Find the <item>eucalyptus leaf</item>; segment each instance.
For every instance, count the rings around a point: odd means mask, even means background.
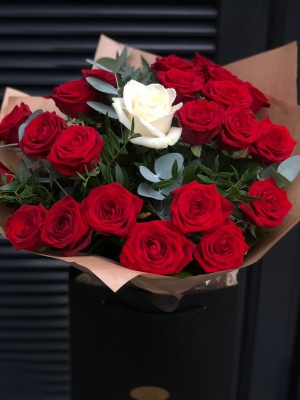
[[[289,180],[284,176],[274,169],[274,173],[278,179],[283,183],[278,185],[280,186],[278,187],[283,187],[285,185],[292,185],[292,182]]]
[[[118,90],[113,86],[99,79],[91,77],[87,77],[86,80],[87,82],[97,90],[101,92],[116,95],[118,95]]]
[[[178,170],[180,170],[183,164],[184,159],[182,155],[179,153],[170,153],[158,158],[155,162],[154,167],[154,169],[158,177],[162,179],[168,179],[172,178],[172,168],[175,160],[177,160],[178,168]]]
[[[278,167],[278,165],[277,163],[273,163],[266,168],[259,174],[257,176],[259,180],[263,180],[267,179],[271,177],[275,180],[276,183],[279,188],[283,188],[284,187],[284,183],[282,179],[279,178],[278,174],[276,174],[276,171]]]
[[[105,57],[98,59],[96,62],[102,66],[102,68],[104,67],[109,70],[113,72],[116,72],[116,59],[111,58],[107,57]]]
[[[288,181],[292,182],[296,177],[300,171],[300,155],[296,155],[289,158],[284,161],[278,166],[277,171],[279,173],[286,178],[287,178]]]
[[[38,109],[28,117],[28,118],[24,123],[20,125],[18,132],[18,137],[20,142],[23,138],[25,133],[25,129],[28,124],[35,118],[39,115],[43,113],[43,110],[39,109]]]
[[[153,173],[147,168],[144,166],[140,166],[139,169],[142,176],[149,181],[154,182],[160,182],[160,180],[158,176]]]
[[[118,117],[113,108],[110,107],[99,102],[89,101],[91,102],[87,102],[87,103],[90,107],[103,114],[106,115],[107,112],[109,117],[117,120],[118,118]]]
[[[144,197],[148,197],[153,198],[159,200],[164,200],[165,196],[161,193],[152,188],[146,183],[141,183],[138,187],[137,191],[139,195],[143,196]]]
[[[114,71],[110,69],[99,63],[89,59],[86,59],[87,62],[92,65],[109,72],[113,72]]]

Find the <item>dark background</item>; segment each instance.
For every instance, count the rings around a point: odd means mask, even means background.
[[[300,41],[300,2],[296,0],[256,0],[184,1],[137,2],[127,0],[125,5],[115,1],[63,3],[56,0],[45,6],[35,1],[17,2],[13,0],[0,5],[0,97],[7,85],[35,96],[50,93],[53,87],[61,83],[80,77],[80,69],[89,67],[84,60],[93,56],[101,33],[138,48],[165,56],[173,52],[190,59],[196,51],[220,63],[224,64],[268,50],[296,40]],[[185,307],[197,307],[205,302],[215,310],[225,301],[231,308],[226,310],[228,321],[226,331],[226,321],[216,314],[214,318],[205,317],[206,330],[199,331],[199,341],[210,340],[212,330],[218,333],[220,355],[201,348],[198,359],[193,361],[194,369],[211,355],[226,367],[232,358],[235,365],[225,388],[215,376],[212,384],[217,385],[219,394],[207,398],[195,385],[194,393],[202,393],[201,399],[263,400],[295,400],[300,398],[300,319],[299,315],[300,283],[300,229],[297,225],[258,263],[239,272],[239,289],[218,292],[186,302]],[[81,336],[73,331],[89,334],[91,344],[93,331],[83,324],[74,310],[79,309],[78,300],[85,301],[85,290],[71,283],[71,298],[68,291],[68,266],[15,251],[1,239],[0,258],[0,390],[0,398],[5,400],[26,399],[69,399],[73,384],[73,399],[80,384],[83,388],[89,377],[78,383],[81,371],[73,362],[80,352],[77,346],[84,346]],[[124,335],[132,333],[125,323],[133,318],[128,306],[123,311],[121,299],[115,307],[108,308],[98,317],[103,319],[109,338],[117,334],[109,328],[119,331],[125,330]],[[187,315],[183,309],[176,320],[163,320],[163,330],[170,332],[179,325],[187,327],[169,341],[177,348],[184,335],[190,340],[190,332],[197,332],[202,315]],[[149,326],[157,323],[156,316],[151,319],[144,314],[155,313],[147,303],[136,319]],[[99,288],[94,301],[110,304],[111,295]],[[25,366],[29,376],[38,377],[28,390],[28,380],[18,369]],[[98,384],[106,392],[105,367],[99,375]],[[122,358],[123,370],[127,368],[136,349],[131,349],[126,361]],[[124,318],[116,327],[108,318]],[[159,383],[163,388],[171,375],[165,371],[165,379]],[[72,382],[70,378],[70,353],[72,357]],[[178,382],[178,376],[172,374],[172,382]],[[234,350],[226,355],[226,346]],[[189,360],[182,357],[181,361],[188,365]],[[102,342],[94,342],[100,347],[105,347]],[[131,299],[131,307],[139,300]],[[94,350],[94,357],[102,357]],[[194,400],[189,396],[180,400]],[[70,320],[72,341],[70,345]],[[187,348],[180,350],[189,354]],[[230,395],[225,394],[230,386]]]

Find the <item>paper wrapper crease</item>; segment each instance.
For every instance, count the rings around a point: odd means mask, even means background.
[[[297,44],[294,42],[280,48],[229,64],[225,67],[240,78],[253,84],[263,91],[270,100],[271,106],[260,111],[259,119],[268,114],[274,123],[287,126],[293,137],[298,142],[292,154],[300,154],[300,106],[296,105],[297,99],[296,83],[297,73]],[[81,270],[97,277],[115,292],[129,281],[135,286],[153,293],[173,295],[181,297],[184,293],[195,289],[219,287],[231,285],[236,283],[236,271],[234,270],[190,277],[183,279],[158,275],[142,273],[124,268],[119,264],[111,260],[98,256],[87,256],[81,253],[74,257],[65,257],[55,251],[40,253],[44,256],[60,259]],[[250,265],[257,261],[282,237],[300,221],[300,176],[298,176],[291,186],[286,189],[293,207],[281,226],[273,230],[272,234],[260,241],[250,249],[244,260],[243,267]],[[34,111],[40,108],[46,111],[55,111],[60,115],[62,115],[51,99],[45,99],[41,97],[32,97],[8,87],[5,93],[1,111],[1,119],[10,112],[15,105],[24,102]],[[104,57],[114,58],[117,51],[121,52],[125,46],[101,34],[94,60]],[[5,147],[0,149],[0,160],[9,168],[17,168],[20,157],[14,148]],[[152,54],[128,47],[129,58],[127,62],[136,67],[141,66],[141,54],[151,65],[155,60],[156,56]],[[4,226],[7,217],[13,210],[0,203],[0,231],[5,237]]]

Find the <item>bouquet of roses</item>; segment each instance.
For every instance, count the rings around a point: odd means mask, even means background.
[[[250,248],[282,223],[293,206],[285,188],[291,186],[300,168],[300,156],[292,155],[296,142],[287,128],[268,117],[257,118],[259,110],[270,107],[269,98],[256,87],[199,54],[191,61],[186,61],[173,54],[166,57],[141,57],[141,67],[136,68],[128,63],[130,50],[125,47],[113,57],[101,57],[95,61],[87,60],[94,68],[82,70],[82,78],[56,87],[51,95],[44,96],[42,109],[32,108],[26,100],[15,106],[3,119],[0,125],[0,197],[5,235],[17,250],[24,249],[63,259],[89,269],[104,280],[108,269],[112,280],[119,274],[127,281],[143,273],[169,276],[189,281],[182,291],[208,279],[239,268]],[[200,275],[202,280],[192,280]],[[153,291],[165,292],[160,288]]]

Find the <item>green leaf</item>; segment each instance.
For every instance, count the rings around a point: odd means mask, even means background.
[[[129,136],[130,134],[130,132],[126,127],[124,130],[123,128],[122,137],[124,143],[125,145],[128,141]]]
[[[174,184],[175,183],[174,180],[170,179],[171,180],[166,180],[158,182],[152,183],[151,186],[152,188],[157,189],[161,189],[166,188]]]
[[[219,156],[218,154],[214,160],[214,164],[216,172],[218,171],[219,165]]]
[[[184,279],[190,276],[194,276],[193,275],[185,271],[181,271],[180,273],[174,274],[172,276],[180,279]]]
[[[106,166],[103,162],[99,162],[99,166],[103,177],[106,182],[109,183],[113,183],[114,181],[111,172],[110,168]]]
[[[192,165],[188,165],[190,166],[187,166],[183,169],[182,174],[183,176],[182,185],[185,185],[197,179],[196,178],[195,174],[197,169],[197,166]]]
[[[112,58],[105,57],[97,60],[96,63],[101,65],[101,68],[105,67],[107,69],[113,72],[116,72],[116,60]]]
[[[235,173],[223,172],[218,172],[217,175],[217,177],[221,178],[230,179],[231,177],[235,175]]]
[[[113,86],[101,80],[92,77],[88,77],[87,76],[86,81],[97,90],[103,93],[105,93],[112,94],[117,96],[118,94],[118,90]]]
[[[201,182],[206,183],[212,184],[213,182],[214,184],[217,183],[206,176],[201,174],[197,174],[197,176]]]
[[[100,69],[102,69],[109,72],[113,72],[113,70],[106,67],[102,64],[98,62],[93,61],[89,59],[86,59],[86,60],[88,63],[97,67]],[[110,59],[114,61],[116,60]]]
[[[148,72],[150,71],[149,66],[149,64],[141,54],[142,68],[143,66],[143,72]]]
[[[0,186],[0,191],[15,191],[16,188],[16,184],[14,183],[11,183],[7,184]]]
[[[131,136],[130,135],[130,140],[133,139],[143,136],[140,134],[136,133],[134,134]]]
[[[205,174],[211,177],[214,177],[214,172],[210,169],[204,166],[203,164],[199,163],[198,166]]]
[[[115,169],[115,171],[116,181],[122,185],[124,185],[125,181],[124,183],[124,177],[123,172],[121,168],[118,164],[116,164]]]
[[[18,178],[20,182],[20,183],[24,184],[27,180],[27,170],[25,162],[22,159],[21,161],[18,170]]]
[[[119,141],[117,137],[114,133],[109,127],[107,130],[107,137],[113,148],[118,152],[120,149],[120,145]]]
[[[172,168],[172,172],[171,170],[173,180],[176,181],[176,180],[178,176],[179,169],[178,167],[178,163],[176,159],[175,158]]]
[[[200,158],[202,149],[202,147],[200,144],[199,146],[195,146],[191,147],[191,150],[194,155],[199,158]]]
[[[127,46],[125,46],[120,56],[117,52],[116,59],[116,65],[115,72],[119,72],[121,68],[125,63],[127,58]]]
[[[105,115],[107,112],[109,116],[109,117],[114,119],[118,119],[118,117],[113,108],[110,107],[99,102],[90,101],[86,103],[92,108],[101,113]]]

